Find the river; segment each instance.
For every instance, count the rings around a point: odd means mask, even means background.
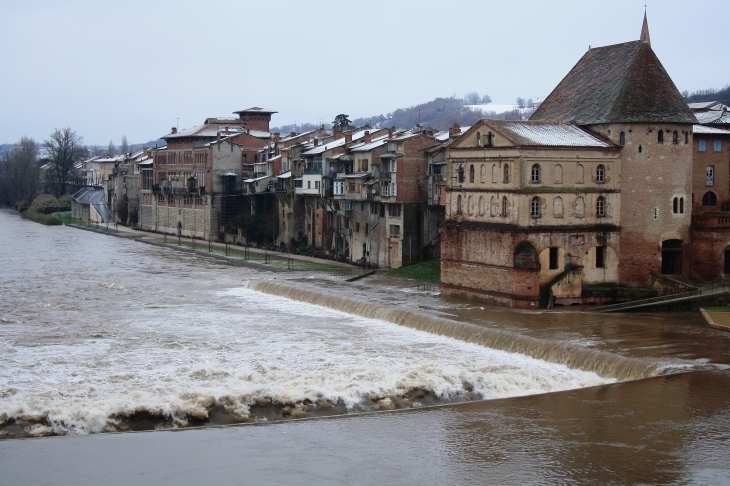
[[[730,335],[706,327],[697,313],[608,315],[572,309],[538,312],[517,312],[418,292],[405,282],[381,276],[350,283],[325,278],[326,272],[261,272],[194,255],[67,227],[45,227],[0,210],[0,412],[2,437],[64,436],[0,442],[0,469],[16,482],[75,484],[74,465],[97,454],[114,454],[143,468],[159,480],[169,474],[186,442],[203,438],[209,446],[188,459],[184,482],[195,483],[197,475],[225,479],[245,469],[252,482],[349,483],[501,483],[528,484],[584,482],[717,484],[730,482],[726,459],[730,450],[730,379],[722,364],[730,362]],[[98,474],[124,484],[129,470],[103,462]],[[156,464],[145,465],[134,457],[153,444],[161,445]],[[157,429],[185,431],[110,435],[98,433]],[[256,424],[237,427],[190,429],[217,424]],[[22,467],[42,458],[47,468]],[[248,452],[245,459],[234,452],[243,446]]]

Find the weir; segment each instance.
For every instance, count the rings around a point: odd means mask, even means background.
[[[533,358],[564,365],[570,368],[593,372],[603,377],[626,381],[673,373],[680,370],[666,364],[635,358],[627,357],[604,351],[590,349],[573,344],[548,340],[522,335],[512,331],[493,329],[440,317],[431,316],[410,310],[406,310],[339,296],[327,295],[319,291],[304,289],[270,281],[251,280],[248,285],[251,289],[261,292],[321,306],[371,319],[377,319],[431,333],[449,337],[503,351],[522,354]]]

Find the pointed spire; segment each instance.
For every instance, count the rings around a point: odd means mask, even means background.
[[[651,45],[649,32],[647,19],[646,12],[646,5],[645,8],[645,13],[644,17],[639,41],[640,40],[650,45]]]

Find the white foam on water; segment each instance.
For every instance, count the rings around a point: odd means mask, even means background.
[[[442,336],[263,293],[247,288],[232,288],[218,291],[205,291],[203,297],[189,304],[145,306],[130,310],[128,322],[99,319],[93,329],[82,333],[72,327],[55,329],[51,338],[42,327],[21,325],[14,331],[4,326],[0,348],[0,418],[45,417],[55,433],[89,433],[113,430],[120,417],[142,412],[175,417],[184,425],[186,417],[205,418],[212,403],[223,405],[231,412],[245,418],[254,399],[267,397],[279,402],[325,399],[344,404],[353,411],[363,399],[401,395],[415,388],[424,388],[443,398],[467,393],[468,387],[487,400],[599,385],[616,381],[587,372]],[[8,337],[15,331],[27,334],[26,339],[17,342]]]

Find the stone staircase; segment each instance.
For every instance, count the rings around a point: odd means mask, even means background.
[[[730,282],[720,282],[718,283],[706,284],[684,292],[628,302],[607,305],[597,308],[596,311],[604,313],[617,312],[633,312],[648,311],[671,310],[684,310],[690,308],[694,308],[704,305],[711,305],[724,304],[727,300],[727,296],[730,289]]]

